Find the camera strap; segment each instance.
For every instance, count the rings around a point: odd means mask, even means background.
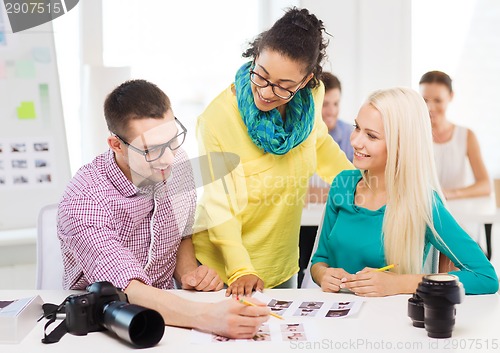
[[[67,333],[66,319],[62,320],[57,327],[52,330],[49,334],[46,333],[47,329],[50,325],[56,321],[58,313],[65,313],[65,300],[59,305],[52,304],[48,303],[42,305],[43,311],[43,315],[37,320],[39,321],[45,318],[49,320],[44,327],[44,337],[41,341],[42,343],[47,344],[59,342],[62,337]]]

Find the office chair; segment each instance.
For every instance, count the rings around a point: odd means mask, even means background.
[[[58,204],[51,204],[43,207],[39,213],[37,227],[37,262],[36,289],[49,289],[54,290],[63,288],[62,282],[63,276],[63,263],[59,240],[57,236],[57,214]]]
[[[319,286],[313,280],[310,272],[311,268],[311,260],[317,249],[320,235],[321,233],[324,217],[325,216],[326,204],[325,204],[323,208],[321,219],[319,224],[314,243],[313,248],[311,252],[311,256],[309,260],[307,268],[305,269],[304,276],[302,281],[301,288],[319,288]]]

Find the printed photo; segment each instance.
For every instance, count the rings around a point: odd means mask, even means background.
[[[5,176],[0,176],[0,184],[5,184],[6,183],[6,179]]]
[[[51,181],[51,174],[42,174],[38,175],[36,180],[37,180],[38,183],[50,183]]]
[[[48,161],[43,159],[36,159],[35,162],[35,167],[38,168],[43,168],[48,166]]]
[[[224,336],[217,335],[213,335],[212,337],[212,341],[215,342],[225,342],[234,341],[234,340]]]
[[[320,309],[324,303],[322,302],[302,302],[299,308],[316,309]]]
[[[27,148],[25,143],[11,143],[10,148],[11,146],[11,152],[17,153],[22,152],[26,152]]]
[[[259,328],[258,333],[269,333],[270,331],[270,329],[268,325],[266,324],[264,324]]]
[[[288,324],[281,324],[280,327],[282,332],[304,332],[304,327],[302,323],[290,323]]]
[[[280,309],[278,310],[286,309],[294,302],[292,301],[285,301],[273,299],[268,303],[268,307],[273,308]]]
[[[34,150],[38,152],[41,151],[48,151],[49,149],[49,144],[46,142],[41,142],[39,143],[34,143]]]
[[[270,333],[263,332],[259,332],[251,339],[254,341],[271,341],[271,337]]]
[[[317,315],[318,310],[314,309],[302,308],[302,309],[300,308],[296,310],[296,312],[292,315],[294,316],[313,317]]]
[[[352,308],[354,303],[352,302],[339,302],[337,303],[333,303],[330,309],[336,310],[339,309],[350,309]]]
[[[25,184],[29,182],[29,181],[27,177],[22,175],[18,175],[13,177],[13,183],[16,184]]]
[[[272,307],[270,308],[272,313],[278,315],[283,316],[285,312],[288,309],[282,309],[278,307],[279,308]]]
[[[28,165],[27,160],[12,160],[11,162],[12,168],[27,168]]]
[[[306,336],[304,332],[291,332],[293,333],[287,332],[282,332],[282,337],[283,341],[307,341]]]
[[[325,316],[326,317],[341,317],[345,316],[349,313],[350,309],[346,309],[342,310],[329,310]]]

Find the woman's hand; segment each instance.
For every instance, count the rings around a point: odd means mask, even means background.
[[[363,296],[377,297],[400,294],[412,294],[416,289],[423,276],[420,274],[415,275],[411,274],[405,274],[401,275],[390,272],[379,272],[374,268],[365,267],[364,269],[352,275],[347,276],[340,287],[349,289],[357,295]]]
[[[339,292],[342,284],[342,280],[347,278],[350,274],[341,268],[332,268],[328,267],[318,266],[314,272],[314,276],[316,283],[319,283],[321,288],[324,292]]]
[[[251,274],[249,275],[245,275],[241,277],[236,280],[227,288],[226,293],[226,297],[231,295],[236,296],[249,296],[252,294],[253,290],[258,291],[263,291],[264,287],[264,282],[256,275]]]

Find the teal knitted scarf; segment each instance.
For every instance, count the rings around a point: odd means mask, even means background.
[[[239,111],[246,126],[250,137],[256,146],[268,153],[279,155],[283,155],[304,141],[309,135],[312,130],[314,123],[314,103],[310,87],[302,89],[286,104],[286,118],[285,125],[277,108],[267,112],[259,110],[254,103],[254,98],[252,92],[249,71],[251,67],[252,63],[250,62],[243,65],[236,74],[235,81],[236,94]]]

